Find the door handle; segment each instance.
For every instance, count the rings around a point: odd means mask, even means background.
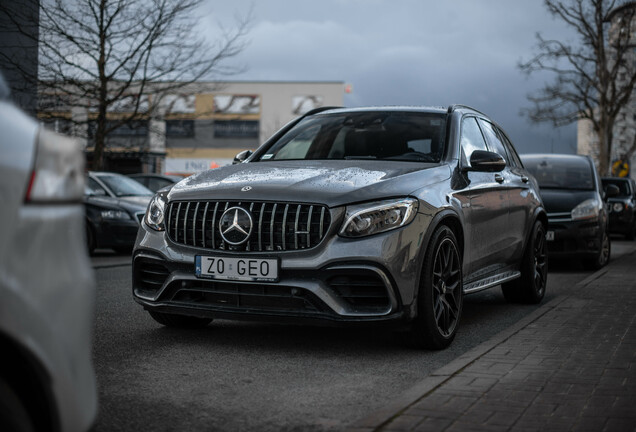
[[[523,176],[522,175],[521,180],[523,183],[528,183],[529,179],[527,176]]]
[[[504,182],[504,178],[503,176],[499,174],[495,174],[495,181],[501,184],[502,183]]]

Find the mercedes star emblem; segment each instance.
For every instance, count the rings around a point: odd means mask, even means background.
[[[252,231],[253,225],[252,217],[248,211],[240,207],[231,207],[224,212],[220,218],[219,227],[220,233],[223,239],[228,243],[232,245],[240,245],[247,241]]]

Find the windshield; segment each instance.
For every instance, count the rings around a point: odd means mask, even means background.
[[[117,197],[132,196],[150,196],[154,193],[138,182],[125,176],[117,175],[100,175],[99,178]]]
[[[567,158],[563,159],[547,157],[549,158],[522,158],[524,166],[531,172],[538,182],[540,188],[546,189],[596,190],[592,168],[587,159],[581,158]]]
[[[357,159],[372,159],[421,162],[439,162],[443,153],[445,130],[445,118],[444,114],[412,112],[389,112],[383,111],[320,115],[306,118],[297,124],[262,154],[258,160],[263,161],[276,160]]]

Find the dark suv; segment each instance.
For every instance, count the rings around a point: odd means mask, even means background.
[[[133,297],[161,324],[181,327],[207,325],[213,318],[281,320],[341,323],[393,322],[407,328],[407,337],[414,345],[438,349],[449,345],[456,333],[462,311],[463,295],[501,285],[507,300],[537,303],[543,298],[546,286],[547,262],[545,238],[547,219],[534,179],[524,168],[505,132],[484,114],[462,105],[445,108],[372,108],[315,110],[288,124],[253,153],[243,152],[237,158],[238,164],[200,173],[153,197],[139,233],[133,256]]]
[[[522,156],[525,165],[538,181],[549,220],[547,238],[550,257],[581,259],[587,267],[598,269],[606,265],[610,259],[611,245],[608,228],[608,217],[604,193],[592,159],[588,156],[560,154],[531,154]]]
[[[618,192],[616,196],[608,198],[609,210],[609,225],[610,233],[622,234],[629,240],[633,240],[636,236],[636,182],[630,178],[607,177],[602,179],[603,188],[607,189],[609,185],[613,185],[618,188]]]

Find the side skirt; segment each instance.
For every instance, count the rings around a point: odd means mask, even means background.
[[[484,290],[500,284],[506,282],[519,278],[521,275],[520,271],[516,270],[512,271],[506,271],[492,275],[464,285],[464,289],[463,290],[464,294],[469,294]]]

